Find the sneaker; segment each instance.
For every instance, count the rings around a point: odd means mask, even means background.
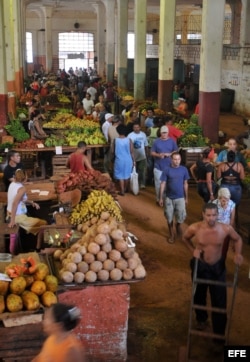
[[[145,189],[146,188],[145,185],[140,185],[140,189]]]

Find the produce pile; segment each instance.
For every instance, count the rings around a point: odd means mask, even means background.
[[[83,196],[87,196],[91,191],[96,190],[103,190],[114,197],[116,197],[117,193],[116,188],[114,184],[111,179],[97,170],[92,170],[90,171],[86,170],[84,171],[80,171],[76,173],[70,173],[66,175],[57,182],[55,186],[56,191],[58,194],[62,193],[66,191],[71,191],[78,187],[82,192]]]
[[[31,256],[26,259],[20,259],[20,264],[10,263],[5,269],[5,273],[10,279],[10,281],[0,281],[0,313],[7,312],[18,312],[24,310],[32,311],[38,310],[41,306],[48,307],[57,302],[57,297],[55,293],[58,288],[58,279],[54,275],[50,275],[48,266],[42,262],[37,263]]]
[[[99,215],[84,223],[78,225],[78,229],[81,229],[85,234],[75,243],[68,249],[64,251],[57,249],[52,256],[59,261],[59,276],[64,283],[75,283],[80,284],[84,282],[89,283],[93,283],[97,281],[105,281],[109,280],[116,281],[124,280],[141,279],[146,276],[146,272],[137,252],[135,250],[135,245],[131,239],[131,234],[127,232],[126,228],[123,223],[119,223],[110,213],[104,210]]]
[[[30,136],[25,130],[22,123],[19,119],[11,119],[8,124],[4,126],[5,129],[8,133],[10,135],[18,142],[21,142],[26,140],[30,138]]]
[[[198,116],[196,115],[192,115],[190,119],[191,120],[184,119],[174,124],[176,127],[185,132],[183,136],[179,138],[178,143],[179,147],[203,147],[208,145],[209,143],[209,139],[203,136],[203,132],[202,128],[198,125]]]
[[[59,145],[63,145],[76,146],[79,141],[85,141],[87,145],[107,144],[106,140],[100,128],[99,123],[88,118],[81,119],[76,117],[70,113],[59,112],[50,121],[43,124],[43,128],[54,129],[61,129],[65,130],[63,135],[51,136],[46,139],[45,144],[48,147]]]
[[[105,191],[93,190],[85,201],[83,201],[73,208],[72,212],[69,218],[70,224],[77,226],[79,231],[79,225],[83,222],[88,222],[94,218],[99,218],[100,214],[104,211],[108,211],[111,216],[115,218],[117,221],[121,222],[122,220],[121,210],[117,203],[112,196]]]
[[[25,149],[29,150],[27,149],[34,149],[38,148],[38,145],[43,144],[44,144],[44,142],[43,140],[39,140],[29,139],[21,142],[15,143],[15,148]]]

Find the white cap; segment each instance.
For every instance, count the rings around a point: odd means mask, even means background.
[[[114,114],[108,113],[106,114],[105,115],[105,119],[106,121],[115,115],[112,115]]]

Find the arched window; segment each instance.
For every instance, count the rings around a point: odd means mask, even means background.
[[[77,67],[86,69],[90,67],[94,68],[94,34],[90,33],[74,32],[69,32],[65,33],[58,33],[59,53],[59,68],[68,70],[71,66],[74,70]]]
[[[33,52],[32,37],[32,33],[30,32],[26,32],[26,59],[27,63],[33,63]]]

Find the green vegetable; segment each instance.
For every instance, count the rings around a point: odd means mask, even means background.
[[[30,138],[30,136],[25,130],[22,123],[19,119],[12,119],[14,120],[10,120],[8,124],[4,126],[4,127],[8,133],[9,134],[14,137],[15,140],[19,142],[25,141],[26,140]]]

